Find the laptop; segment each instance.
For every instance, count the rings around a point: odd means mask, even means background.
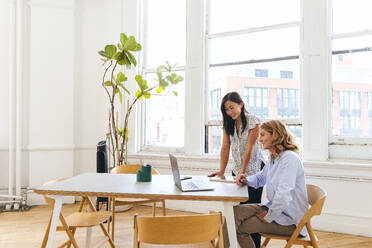
[[[191,180],[193,179],[185,180],[181,180],[179,170],[178,163],[176,157],[171,154],[169,154],[172,171],[174,182],[177,187],[182,191],[184,192],[201,191],[207,191],[214,190],[214,188],[209,182],[207,179],[203,180]]]

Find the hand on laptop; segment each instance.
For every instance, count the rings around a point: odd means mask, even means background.
[[[217,176],[222,179],[225,179],[224,173],[219,171],[220,172],[215,172],[208,175],[208,177],[213,177]]]

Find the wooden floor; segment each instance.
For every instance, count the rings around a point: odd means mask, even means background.
[[[40,247],[45,230],[51,211],[50,207],[46,206],[37,206],[26,212],[6,212],[0,213],[0,248],[9,248]],[[137,206],[126,212],[118,213],[117,217],[116,234],[115,243],[117,247],[124,248],[128,248],[132,247],[133,221],[133,216],[136,212],[140,215],[151,215],[151,207],[143,206]],[[324,232],[316,232],[320,241],[320,247],[344,248],[349,247],[355,248],[360,247],[372,247],[372,238]],[[76,234],[77,241],[80,247],[85,247],[85,229],[79,229]],[[56,248],[58,244],[63,243],[66,239],[66,233],[57,231],[54,244]],[[77,204],[72,205],[64,205],[63,212],[67,214],[77,210]],[[93,237],[92,244],[94,244],[94,239],[99,239],[103,237],[100,229],[96,227],[93,230]],[[284,242],[280,241],[271,241],[269,247],[284,247]],[[172,215],[180,214],[185,215],[193,214],[195,213],[169,210],[167,214]],[[157,209],[158,213],[161,214],[161,209]]]

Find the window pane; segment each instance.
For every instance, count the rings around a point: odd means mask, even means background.
[[[299,31],[297,27],[293,27],[291,28],[286,28],[275,30],[260,32],[246,34],[220,38],[215,38],[210,40],[210,64],[214,64],[247,61],[252,60],[273,58],[298,55],[299,45]],[[266,69],[264,68],[256,68],[257,69]]]
[[[344,33],[363,30],[368,29],[372,29],[372,19],[371,17],[372,1],[368,0],[352,0],[354,1],[346,0],[335,0],[331,3],[333,3],[333,33]]]
[[[286,117],[290,116],[298,118],[300,116],[299,107],[299,101],[295,100],[298,98],[299,84],[298,74],[299,70],[299,61],[295,59],[296,60],[280,61],[265,63],[230,66],[212,67],[209,68],[208,85],[210,92],[218,88],[221,89],[221,98],[228,92],[237,91],[242,97],[249,112],[263,118],[270,118],[275,119],[281,117]],[[270,71],[269,75],[276,75],[276,78],[259,78],[255,77],[255,69],[259,67],[265,66]],[[290,68],[294,73],[294,79],[280,79],[280,71],[284,68]],[[287,104],[289,99],[294,103],[291,105]],[[288,90],[294,91],[289,97]],[[240,73],[244,70],[244,74]]]
[[[175,96],[171,91],[165,96],[151,96],[145,103],[145,145],[165,146],[172,147],[182,147],[184,144],[184,100],[185,102],[184,93],[184,82],[180,83],[171,89],[177,91],[178,96]],[[156,74],[149,73],[145,75],[149,86],[158,83],[152,79],[156,78]],[[184,72],[178,72],[176,73],[184,77]]]
[[[336,136],[351,136],[364,137],[371,136],[369,119],[369,115],[361,113],[370,113],[368,109],[369,100],[368,96],[372,91],[372,36],[357,37],[340,39],[333,40],[332,76],[333,88],[333,127],[332,134]],[[337,53],[342,53],[343,58],[342,62],[338,59],[340,54]]]
[[[220,126],[208,126],[206,130],[206,151],[204,152],[211,154],[219,154],[220,152],[222,141],[222,127]]]
[[[300,20],[300,0],[249,0],[251,1],[243,0],[209,0],[209,13],[210,33],[216,33],[228,31],[245,29],[253,27],[257,27],[289,22],[298,21]]]
[[[162,64],[167,60],[172,64],[176,63],[179,67],[185,65],[186,57],[186,0],[156,0],[158,1],[150,0],[144,0],[144,28],[143,47],[144,64],[145,68],[154,68]]]

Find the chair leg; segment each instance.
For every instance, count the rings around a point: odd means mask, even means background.
[[[111,220],[112,216],[110,216],[107,221],[107,230],[109,234],[111,233],[110,230],[111,224]],[[113,198],[109,197],[108,200],[108,211],[112,213],[112,203],[111,199]]]
[[[271,239],[272,238],[266,238],[264,242],[261,246],[261,248],[266,248],[266,247]]]
[[[62,214],[60,214],[60,220],[62,224],[65,229],[66,233],[68,236],[70,240],[75,248],[78,248],[78,246],[73,234],[72,233],[69,228]]]
[[[104,234],[108,239],[110,246],[113,248],[115,247],[114,243],[106,229],[102,223],[101,222],[100,226]]]
[[[306,226],[311,240],[312,245],[314,248],[318,248],[319,247],[317,243],[315,235],[311,226],[310,222],[308,222],[307,224],[306,222]]]
[[[153,204],[152,212],[152,216],[155,216],[156,206],[156,201],[154,201]]]
[[[114,241],[115,225],[115,215],[116,211],[115,206],[116,208],[115,199],[114,197],[112,200],[112,225],[111,223],[112,227],[112,234],[111,236],[113,241]]]
[[[74,229],[73,227],[71,231],[74,236],[76,232],[76,230],[77,229],[75,226]],[[67,248],[70,248],[71,246],[71,241],[68,241]]]
[[[45,233],[41,247],[41,248],[45,248],[47,243],[50,229],[50,226],[51,224],[53,213],[50,218],[49,223],[48,222],[47,228],[45,232]]]
[[[165,204],[165,200],[162,200],[163,216],[166,216],[166,209]]]
[[[138,233],[137,218],[137,214],[135,214],[134,217],[134,229],[133,246],[134,248],[138,248],[139,247],[138,240]]]

